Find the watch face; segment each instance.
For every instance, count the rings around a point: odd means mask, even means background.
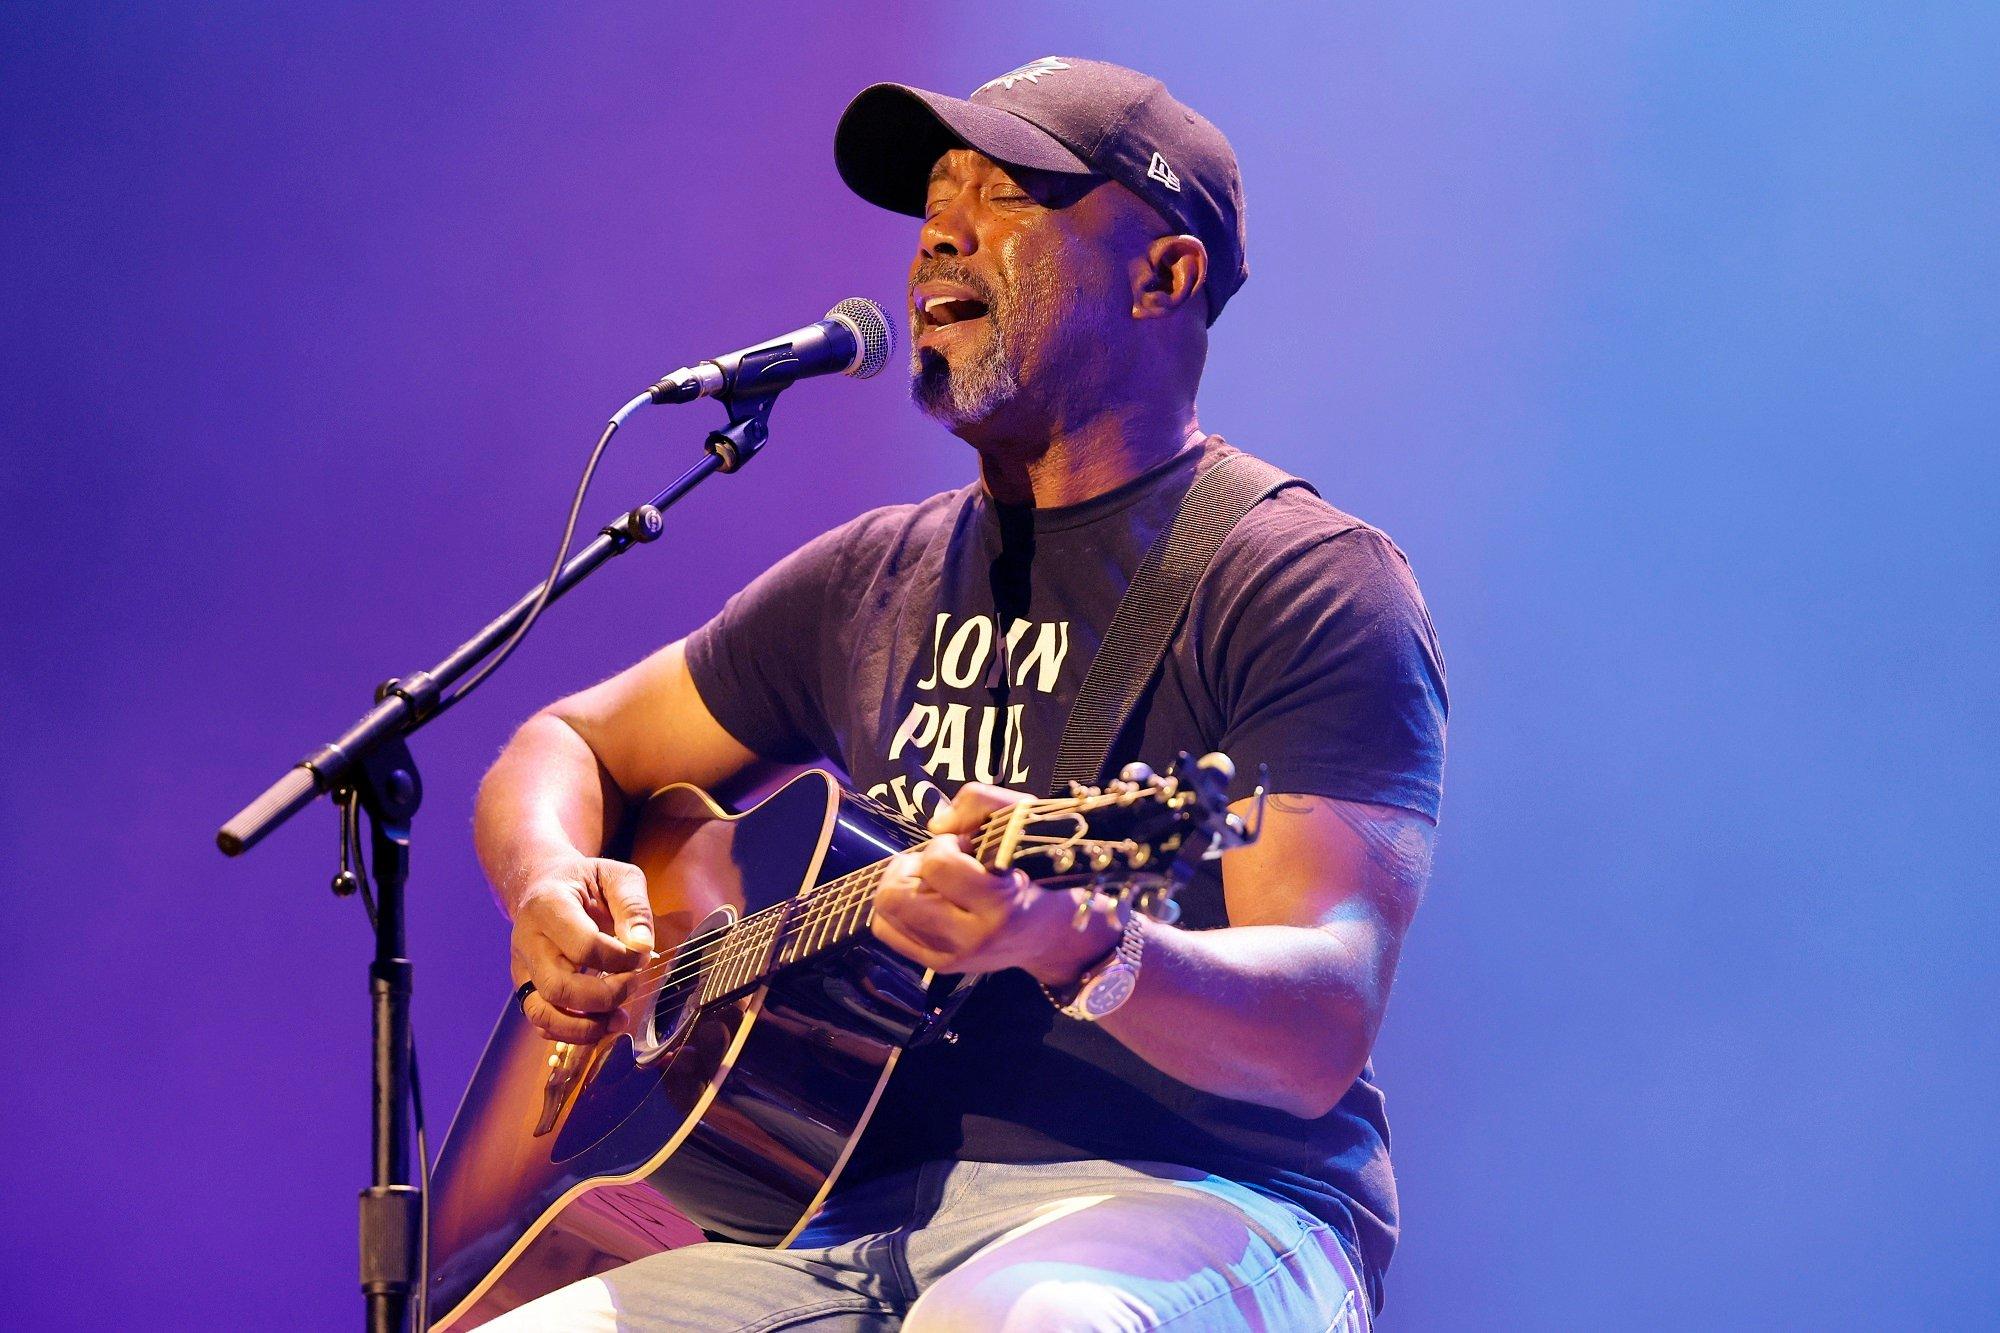
[[[1136,978],[1136,971],[1128,965],[1118,964],[1107,969],[1079,996],[1078,1005],[1094,1019],[1109,1014],[1123,1003],[1133,990]]]

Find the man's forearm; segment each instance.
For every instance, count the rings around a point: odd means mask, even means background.
[[[1148,925],[1138,984],[1127,1002],[1101,1022],[1107,1031],[1163,1072],[1204,1091],[1270,1106],[1304,1118],[1316,1118],[1331,1109],[1362,1070],[1379,1024],[1381,986],[1360,960],[1374,951],[1348,948],[1331,927],[1260,925],[1196,932]]]
[[[626,800],[581,735],[558,717],[545,712],[532,718],[515,733],[481,783],[475,807],[474,828],[477,854],[503,909],[513,915],[520,894],[542,868],[568,857],[597,855],[624,816]]]
[[[1141,921],[1144,941],[1136,985],[1124,1003],[1100,1021],[1107,1031],[1162,1072],[1201,1090],[1317,1119],[1338,1103],[1364,1067],[1388,997],[1402,938],[1428,869],[1431,825],[1426,817],[1392,807],[1304,797],[1270,801],[1271,816],[1225,874],[1224,892],[1230,917],[1241,924],[1196,933]],[[1052,990],[1070,986],[1119,942],[1119,914],[1085,888],[1041,889],[1018,867],[999,874],[971,855],[971,834],[1019,794],[975,783],[964,786],[931,824],[939,836],[895,858],[877,887],[871,928],[892,948],[940,973],[989,973],[1019,966]]]

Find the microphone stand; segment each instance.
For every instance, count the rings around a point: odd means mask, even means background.
[[[775,391],[742,399],[722,395],[730,422],[706,437],[704,458],[648,501],[622,514],[565,564],[544,597],[539,584],[431,669],[387,681],[377,690],[375,705],[335,740],[314,750],[226,823],[216,836],[224,854],[239,856],[323,793],[343,802],[355,797],[368,818],[376,894],[374,954],[369,969],[373,1035],[372,1123],[373,1179],[360,1198],[361,1276],[370,1333],[405,1333],[413,1299],[429,1276],[418,1272],[425,1217],[423,1191],[409,1176],[409,1109],[413,1106],[409,1014],[413,969],[405,954],[404,902],[410,854],[411,822],[421,800],[422,782],[406,740],[451,701],[444,692],[498,649],[542,602],[553,602],[616,555],[663,534],[664,512],[710,475],[740,470],[765,444]],[[630,400],[610,421],[613,429],[655,397],[651,390]],[[354,888],[343,854],[342,873],[335,878],[336,893]]]

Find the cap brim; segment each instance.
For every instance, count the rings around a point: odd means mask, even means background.
[[[970,147],[1005,165],[1068,175],[1096,175],[1090,166],[1050,134],[1011,112],[898,84],[885,83],[867,87],[846,107],[835,132],[835,160],[840,176],[860,197],[888,210],[922,217],[930,172],[939,157],[953,148]]]

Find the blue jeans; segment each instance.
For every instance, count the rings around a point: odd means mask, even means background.
[[[1254,1330],[1367,1333],[1368,1301],[1354,1261],[1329,1226],[1292,1205],[1190,1168],[1147,1162],[1084,1161],[1037,1165],[937,1162],[842,1191],[789,1250],[706,1243],[667,1252],[563,1288],[485,1326],[496,1333],[560,1330],[686,1330],[690,1333],[761,1333],[797,1329],[823,1333],[999,1333]]]

